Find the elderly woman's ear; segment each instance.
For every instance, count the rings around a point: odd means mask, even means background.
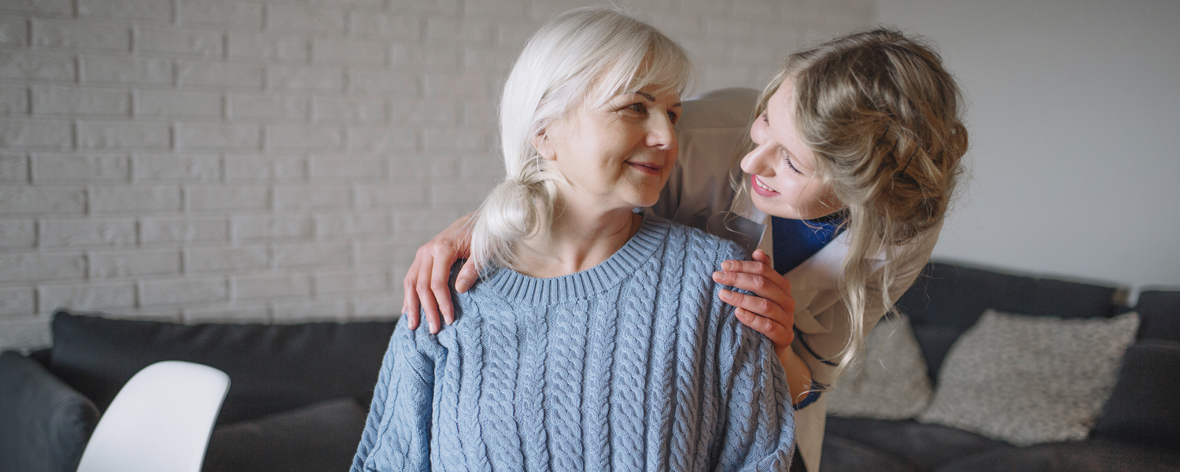
[[[542,158],[548,160],[555,160],[555,151],[551,140],[549,137],[549,131],[548,129],[542,130],[531,138],[530,141],[533,147]]]

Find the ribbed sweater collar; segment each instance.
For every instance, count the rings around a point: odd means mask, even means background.
[[[591,269],[559,277],[545,278],[536,278],[503,268],[494,268],[485,283],[507,301],[515,303],[534,304],[550,304],[587,298],[591,295],[613,287],[632,275],[640,265],[654,254],[656,249],[667,235],[669,224],[666,220],[647,213],[638,232],[619,250],[605,261]]]

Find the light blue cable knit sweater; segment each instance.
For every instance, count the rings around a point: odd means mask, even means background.
[[[736,244],[648,215],[636,236],[606,261],[588,271],[542,280],[497,268],[467,293],[456,296],[456,322],[433,337],[426,329],[412,331],[400,322],[385,356],[364,433],[352,466],[352,471],[451,470],[590,470],[787,470],[794,442],[794,425],[785,378],[769,340],[735,320],[733,308],[716,300],[717,285],[709,276],[724,260],[746,258]]]

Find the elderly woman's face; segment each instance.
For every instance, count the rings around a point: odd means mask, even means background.
[[[680,98],[677,94],[657,93],[658,87],[648,87],[618,94],[602,106],[580,105],[568,115],[554,123],[534,143],[544,158],[549,159],[568,182],[562,197],[606,209],[645,207],[655,204],[677,158],[677,143],[674,127],[680,112]]]

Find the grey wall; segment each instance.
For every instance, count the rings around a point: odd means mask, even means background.
[[[400,310],[400,280],[416,247],[460,214],[473,210],[503,170],[493,155],[495,96],[512,58],[543,19],[587,1],[457,0],[0,0],[0,348],[26,348],[49,344],[48,317],[56,307],[106,311],[127,316],[192,321],[217,319],[260,320],[391,317]],[[615,2],[659,26],[690,49],[701,72],[699,91],[726,86],[762,86],[780,58],[803,42],[870,25],[875,15],[872,0],[655,0]]]
[[[1180,115],[1180,3],[1172,0],[1005,0],[983,1],[878,0],[879,21],[933,37],[964,87],[971,102],[967,117],[972,143],[969,159],[973,173],[966,192],[945,228],[934,255],[1032,271],[1111,281],[1138,287],[1148,284],[1180,284]]]

